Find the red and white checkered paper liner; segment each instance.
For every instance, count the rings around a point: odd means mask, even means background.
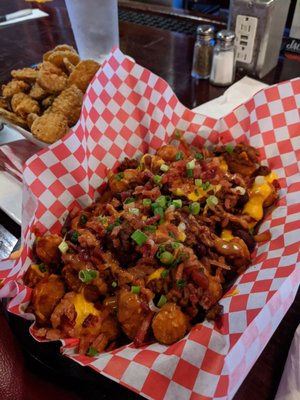
[[[69,357],[83,365],[87,365],[106,376],[150,399],[198,399],[231,399],[293,302],[300,280],[299,250],[300,224],[300,162],[300,78],[264,89],[224,118],[217,120],[196,114],[182,105],[166,82],[129,59],[116,49],[95,77],[86,94],[80,120],[71,133],[61,140],[34,156],[26,163],[24,171],[23,224],[23,249],[19,260],[2,260],[0,276],[4,281],[0,296],[13,298],[8,306],[10,311],[29,319],[30,315],[23,313],[31,294],[30,290],[19,283],[21,276],[30,264],[33,239],[32,228],[36,225],[42,232],[59,230],[68,210],[75,205],[86,206],[98,196],[97,188],[103,183],[108,169],[114,168],[123,157],[132,157],[157,149],[168,140],[175,128],[182,130],[186,139],[195,145],[208,145],[220,143],[247,141],[260,150],[263,163],[267,164],[278,174],[281,188],[279,205],[263,223],[261,231],[270,230],[273,238],[269,243],[259,244],[253,258],[253,265],[238,278],[234,285],[221,301],[225,309],[221,326],[206,321],[194,327],[186,337],[169,347],[158,344],[153,344],[137,349],[131,344],[95,358],[76,355],[76,339],[63,341],[63,352]]]

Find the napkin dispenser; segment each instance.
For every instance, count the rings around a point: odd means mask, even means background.
[[[276,66],[281,46],[283,34],[290,4],[290,0],[231,0],[228,27],[236,33],[236,64],[237,68],[242,69],[249,74],[257,76],[260,78],[264,77],[270,70]]]

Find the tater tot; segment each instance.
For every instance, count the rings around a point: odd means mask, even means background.
[[[186,333],[188,329],[189,325],[188,318],[180,309],[175,303],[166,303],[161,309],[154,317],[152,323],[152,327],[154,335],[158,342],[162,344],[169,345],[181,339]]]

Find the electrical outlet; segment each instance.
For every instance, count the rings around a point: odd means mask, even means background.
[[[236,37],[235,41],[236,49],[236,61],[238,61],[249,64],[252,62],[253,55],[257,28],[258,20],[256,17],[252,17],[245,15],[238,15],[236,19],[236,24],[235,31]]]

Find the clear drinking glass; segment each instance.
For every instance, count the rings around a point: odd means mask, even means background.
[[[102,62],[104,59],[110,52],[114,46],[119,46],[118,12],[118,4],[117,0],[65,0],[74,36],[79,54],[82,59],[93,59]]]

